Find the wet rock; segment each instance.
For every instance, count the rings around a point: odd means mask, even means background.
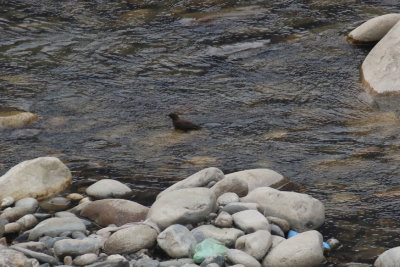
[[[158,235],[157,240],[158,245],[172,258],[177,258],[192,257],[195,247],[197,243],[196,240],[190,231],[185,227],[179,224],[175,224],[170,226]]]
[[[16,233],[20,232],[22,228],[20,224],[15,222],[13,223],[9,223],[5,225],[5,229],[4,234],[7,234]]]
[[[23,198],[19,200],[15,203],[15,207],[20,207],[25,209],[30,213],[34,213],[37,209],[39,205],[38,201],[36,199],[29,197],[27,198]]]
[[[225,45],[218,47],[210,47],[206,53],[208,54],[206,55],[213,56],[224,57],[240,52],[253,49],[261,48],[263,47],[271,41],[267,40],[261,40],[259,41],[238,43],[230,45]]]
[[[148,225],[139,224],[131,227],[120,230],[111,235],[105,243],[104,245],[104,249],[107,254],[126,253],[133,253],[141,249],[148,248],[152,247],[155,243],[157,238],[157,231]]]
[[[93,253],[89,253],[87,254],[81,255],[76,257],[73,261],[73,264],[79,266],[85,266],[93,263],[97,261],[98,259],[98,258],[97,254]]]
[[[235,193],[228,192],[221,195],[217,198],[217,205],[220,206],[224,206],[230,203],[240,202],[239,201],[239,196]]]
[[[233,264],[242,264],[246,266],[247,267],[261,267],[261,265],[255,258],[240,250],[234,249],[229,249],[226,256],[228,261]],[[277,265],[275,266],[280,266],[278,265]]]
[[[11,246],[11,248],[22,253],[28,257],[31,257],[36,259],[40,262],[48,263],[54,265],[58,263],[57,259],[51,256],[44,253],[34,251],[18,246]]]
[[[397,49],[397,45],[400,41],[400,23],[396,23],[391,29],[373,48],[365,59],[361,67],[362,71],[363,82],[366,87],[376,93],[380,93],[395,92],[400,90],[400,76],[398,75],[400,51]]]
[[[0,177],[0,198],[3,198],[7,196],[11,196],[17,200],[27,197],[31,197],[39,199],[45,198],[61,191],[71,182],[72,178],[71,172],[69,170],[59,159],[52,157],[41,157],[35,159],[22,162],[10,169],[7,173]]]
[[[38,120],[38,116],[35,114],[29,112],[17,111],[8,111],[0,110],[0,128],[16,128],[21,127]]]
[[[228,212],[229,214],[233,214],[241,211],[248,210],[261,210],[261,206],[259,204],[255,203],[248,203],[239,202],[235,203],[230,203],[223,207],[222,210]]]
[[[0,204],[0,208],[5,208],[10,206],[15,203],[13,202],[15,201],[14,198],[9,196],[10,197],[7,197],[3,198]]]
[[[215,220],[214,225],[219,226],[217,227],[227,228],[231,227],[233,223],[233,219],[231,215],[229,213],[222,211],[217,217]]]
[[[329,239],[325,242],[329,245],[330,249],[330,250],[334,250],[338,248],[340,245],[340,241],[334,238],[331,238]]]
[[[232,247],[240,236],[244,235],[244,232],[240,230],[233,228],[218,228],[212,225],[203,225],[196,228],[191,231],[198,243],[208,238],[212,238],[222,243],[226,246],[228,247]]]
[[[75,218],[71,217],[72,218],[51,218],[41,222],[34,228],[30,231],[29,236],[29,240],[36,240],[40,237],[44,235],[51,236],[53,237],[67,231],[81,231],[83,232],[87,230],[85,226],[80,219]]]
[[[157,197],[157,199],[159,198],[166,193],[168,193],[175,190],[189,188],[202,187],[206,187],[211,181],[217,182],[223,179],[224,175],[222,171],[217,168],[213,167],[211,167],[202,170],[192,175],[181,181],[180,181],[169,187],[160,193]]]
[[[88,204],[82,209],[80,215],[91,220],[95,222],[101,226],[106,226],[110,224],[114,224],[118,226],[128,223],[133,222],[137,222],[145,219],[147,214],[148,214],[149,208],[132,201],[121,199],[106,199],[95,201]]]
[[[347,37],[351,42],[356,43],[361,43],[376,42],[382,39],[388,32],[400,19],[400,14],[388,14],[376,17],[369,20],[365,22],[349,33]]]
[[[40,202],[40,206],[43,210],[50,211],[59,211],[64,210],[68,208],[71,202],[67,198],[61,197],[56,197]]]
[[[260,212],[253,210],[246,210],[234,214],[232,215],[233,221],[235,225],[246,233],[249,233],[254,232],[258,230],[263,230],[270,231],[270,226],[268,221]]]
[[[239,196],[242,197],[248,194],[248,187],[247,182],[239,178],[235,177],[225,177],[225,178],[216,183],[215,185],[211,187],[211,190],[213,190],[217,197],[217,198],[225,193],[232,192],[230,193],[235,193]]]
[[[255,189],[259,187],[270,187],[277,188],[289,182],[288,180],[278,173],[272,170],[268,169],[250,169],[228,174],[224,177],[231,178],[237,178],[247,182],[248,186],[248,191],[250,192]]]
[[[282,242],[270,251],[264,259],[262,265],[264,267],[276,267],[274,266],[291,267],[295,266],[298,267],[312,267],[319,266],[325,259],[323,255],[322,236],[319,232],[313,230],[301,233],[293,237]]]
[[[281,191],[268,187],[262,187],[254,190],[245,197],[240,200],[243,202],[257,202],[264,210],[264,216],[272,216],[282,218],[288,221],[293,229],[298,232],[302,232],[308,230],[317,228],[323,224],[325,217],[325,212],[324,205],[318,200],[308,195],[294,192],[287,192]]]
[[[212,190],[205,188],[188,188],[184,189],[176,190],[164,194],[156,200],[150,209],[147,217],[153,222],[156,223],[161,230],[173,224],[194,224],[202,221],[206,219],[210,213],[216,211],[216,197]]]
[[[268,215],[267,219],[269,222],[275,224],[279,226],[283,232],[287,233],[290,229],[290,224],[285,220],[277,217],[269,216]]]
[[[4,212],[0,215],[0,219],[4,219],[10,222],[13,222],[17,220],[25,215],[29,213],[29,211],[23,208],[19,207],[12,207],[14,208],[9,208],[3,211]]]
[[[160,263],[160,267],[170,267],[174,266],[178,267],[182,266],[186,264],[193,264],[193,259],[189,258],[184,258],[182,259],[172,260],[164,261]]]
[[[123,198],[130,195],[133,191],[127,186],[118,181],[110,179],[103,179],[88,187],[86,190],[87,195],[97,199],[114,198]]]
[[[86,254],[90,253],[94,253],[97,254],[101,244],[99,239],[91,238],[86,238],[81,240],[73,239],[65,239],[57,241],[54,245],[54,251],[56,255],[60,258],[62,258],[66,256],[77,256]]]
[[[272,244],[272,238],[271,234],[267,231],[263,230],[260,230],[253,233],[242,236],[237,239],[235,244],[235,248],[243,251],[258,260],[260,260],[266,255]]]

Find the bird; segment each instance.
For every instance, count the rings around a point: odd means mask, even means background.
[[[200,126],[193,123],[189,121],[182,119],[180,119],[178,115],[175,113],[170,113],[168,116],[171,118],[175,129],[180,130],[186,131],[195,130],[200,130],[201,128]]]

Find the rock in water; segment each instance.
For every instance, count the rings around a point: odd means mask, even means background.
[[[243,202],[247,202],[258,203],[264,211],[264,216],[273,216],[287,220],[290,224],[293,230],[300,232],[318,228],[320,226],[324,223],[325,213],[324,205],[318,200],[306,194],[291,192],[280,191],[269,187],[262,187],[254,190],[245,197],[240,200]]]
[[[31,197],[39,199],[46,198],[61,191],[71,182],[72,178],[70,170],[58,159],[54,157],[42,157],[22,162],[12,168],[0,178],[0,199],[11,195],[16,200],[17,200],[27,197]]]
[[[381,254],[377,259],[374,264],[374,267],[385,267],[398,266],[398,264],[400,261],[400,247],[396,247],[391,249],[390,249]]]
[[[356,44],[361,43],[376,42],[382,39],[388,32],[400,19],[400,14],[387,14],[373,18],[365,22],[349,33],[347,37],[351,42]]]
[[[106,199],[94,201],[88,204],[82,209],[80,215],[91,220],[95,222],[101,226],[106,226],[110,224],[114,224],[118,226],[128,223],[133,222],[137,222],[145,219],[149,210],[149,208],[135,202],[127,200],[121,199]]]
[[[19,111],[5,110],[0,109],[0,128],[16,128],[25,126],[25,125],[36,121],[40,118],[37,115],[30,112]]]
[[[90,186],[85,190],[88,195],[97,199],[114,198],[122,198],[132,193],[131,189],[127,186],[118,181],[110,179],[104,179],[97,182]]]
[[[158,227],[162,230],[173,224],[194,224],[202,221],[206,219],[210,213],[216,211],[216,198],[214,193],[212,190],[205,188],[186,188],[169,192],[164,194],[154,202],[149,211],[147,218],[158,225]]]
[[[396,92],[400,91],[400,77],[399,73],[400,65],[400,50],[399,46],[400,40],[400,22],[398,22],[373,48],[365,59],[362,65],[362,70],[363,82],[366,87],[376,93]]]

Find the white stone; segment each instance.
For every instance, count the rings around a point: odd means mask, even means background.
[[[162,230],[173,224],[192,224],[200,222],[206,219],[210,214],[216,210],[216,198],[214,193],[212,190],[205,188],[187,188],[185,189],[175,190],[164,194],[153,203],[148,213],[147,218],[158,225],[158,227]]]
[[[96,262],[98,258],[97,254],[93,253],[90,253],[82,255],[76,257],[73,261],[73,264],[79,266],[85,266],[90,264]]]
[[[28,215],[25,215],[16,221],[16,222],[20,224],[23,230],[26,230],[31,228],[38,224],[38,221],[35,216],[31,214],[26,214]]]
[[[287,183],[287,179],[280,174],[272,170],[268,169],[248,169],[250,170],[245,170],[228,174],[224,176],[230,178],[238,178],[243,180],[247,182],[248,186],[248,193],[255,189],[259,187],[267,187],[265,186],[273,187],[277,187]]]
[[[39,206],[39,205],[38,201],[34,198],[28,197],[29,198],[24,198],[19,200],[15,203],[15,207],[21,207],[27,210],[31,213],[34,213]]]
[[[233,228],[219,228],[212,225],[203,225],[196,228],[191,231],[198,243],[208,238],[212,238],[224,244],[225,246],[230,247],[234,246],[234,245],[236,241],[240,236],[244,235],[244,232],[240,230]]]
[[[157,199],[163,195],[164,194],[172,191],[186,188],[205,187],[211,182],[217,182],[223,179],[225,177],[224,176],[223,172],[219,169],[214,167],[210,167],[202,170],[192,175],[181,181],[180,181],[169,187],[160,193],[157,197]]]
[[[374,264],[374,267],[398,267],[400,262],[400,246],[398,247],[392,248],[386,251],[380,255],[379,256],[376,260]]]
[[[86,254],[91,253],[95,253],[97,254],[101,244],[99,240],[92,238],[86,238],[81,240],[75,239],[65,239],[57,241],[54,245],[54,253],[60,258],[64,257],[65,256],[77,256]]]
[[[242,236],[237,239],[235,244],[235,248],[241,250],[255,258],[255,259],[260,260],[266,255],[272,244],[272,237],[270,232],[264,230],[260,230],[253,233]]]
[[[322,235],[318,232],[314,230],[311,231],[303,232],[282,242],[269,252],[263,261],[262,266],[265,267],[294,267],[292,266],[301,267],[315,267],[320,265],[325,259],[323,254]]]
[[[228,227],[232,227],[233,221],[233,220],[232,216],[228,213],[222,210],[215,220],[214,225],[224,228]]]
[[[228,212],[229,214],[233,214],[244,210],[255,210],[262,211],[261,207],[259,204],[255,203],[248,203],[240,202],[236,202],[234,203],[230,203],[223,207],[222,210]]]
[[[278,246],[281,242],[285,241],[286,239],[280,236],[273,235],[271,236],[272,238],[272,243],[270,249],[271,250]]]
[[[0,208],[3,208],[11,206],[13,203],[14,205],[14,200],[15,202],[14,198],[9,196],[10,197],[6,197],[2,199],[0,206]]]
[[[239,197],[236,193],[228,192],[223,194],[217,198],[217,205],[220,206],[224,206],[230,203],[239,202]]]
[[[209,189],[213,190],[217,197],[221,196],[222,194],[230,192],[235,193],[239,196],[242,197],[246,195],[247,195],[248,191],[249,191],[247,182],[237,177],[228,177],[224,176],[226,177],[219,181],[213,186]]]
[[[365,59],[361,67],[364,86],[376,93],[396,92],[400,91],[400,38],[400,21],[392,27],[392,28],[373,48]]]
[[[322,202],[306,194],[304,194],[293,192],[280,191],[269,187],[262,187],[254,190],[245,197],[240,200],[243,202],[247,202],[258,203],[263,208],[265,216],[272,216],[284,219],[289,222],[293,230],[300,232],[318,228],[324,223],[325,215],[325,210]]]
[[[122,198],[132,193],[131,189],[127,186],[118,181],[110,179],[103,179],[93,184],[86,189],[86,193],[90,196],[97,199],[112,198]]]
[[[365,22],[352,31],[348,35],[348,39],[355,43],[376,42],[382,39],[387,33],[400,19],[400,14],[391,13],[393,14],[387,14],[373,18]]]
[[[261,265],[255,258],[240,250],[234,249],[229,249],[226,256],[228,261],[232,263],[233,264],[242,264],[246,266],[247,267],[261,267]],[[279,266],[281,265],[277,265],[274,267]]]
[[[79,218],[70,217],[66,218],[50,218],[41,222],[34,228],[30,231],[28,240],[36,240],[40,237],[44,235],[52,236],[53,237],[67,231],[78,231],[85,232],[86,228],[82,221]]]
[[[169,256],[173,258],[177,258],[192,257],[194,252],[195,247],[197,243],[192,233],[185,227],[179,224],[175,224],[170,226],[160,233],[157,238],[157,242],[161,249],[163,249]]]
[[[263,214],[255,210],[246,210],[234,214],[232,215],[233,221],[235,225],[246,233],[249,233],[254,232],[258,230],[263,230],[270,231],[270,226],[268,221]]]
[[[0,114],[0,128],[16,128],[21,127],[27,124],[37,121],[39,117],[37,115],[30,112],[16,111],[18,112],[11,112],[7,114]]]
[[[0,198],[11,196],[16,200],[17,200],[27,197],[32,197],[38,199],[40,199],[48,197],[63,190],[72,181],[72,176],[70,170],[58,159],[54,157],[42,157],[22,162],[10,169],[7,173],[0,177]]]

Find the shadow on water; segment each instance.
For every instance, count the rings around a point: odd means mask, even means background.
[[[272,168],[303,187],[306,192],[323,201],[326,207],[326,223],[322,228],[325,238],[333,236],[342,241],[343,247],[328,258],[327,266],[352,262],[372,263],[382,249],[396,246],[400,219],[398,212],[400,144],[397,99],[376,98],[374,105],[361,86],[359,68],[370,48],[351,46],[346,42],[345,35],[364,20],[382,14],[399,12],[398,4],[387,1],[308,0],[252,1],[217,0],[164,1],[142,0],[114,1],[3,1],[0,13],[0,107],[29,111],[39,115],[39,121],[21,128],[0,130],[0,170],[2,174],[21,161],[44,155],[54,155],[63,160],[73,171],[74,181],[71,190],[81,191],[96,180],[107,178],[118,179],[129,185],[135,192],[133,199],[149,205],[159,191],[205,167],[217,166],[227,173],[250,168]],[[185,134],[174,131],[166,114],[176,112],[202,126],[202,130]]]

